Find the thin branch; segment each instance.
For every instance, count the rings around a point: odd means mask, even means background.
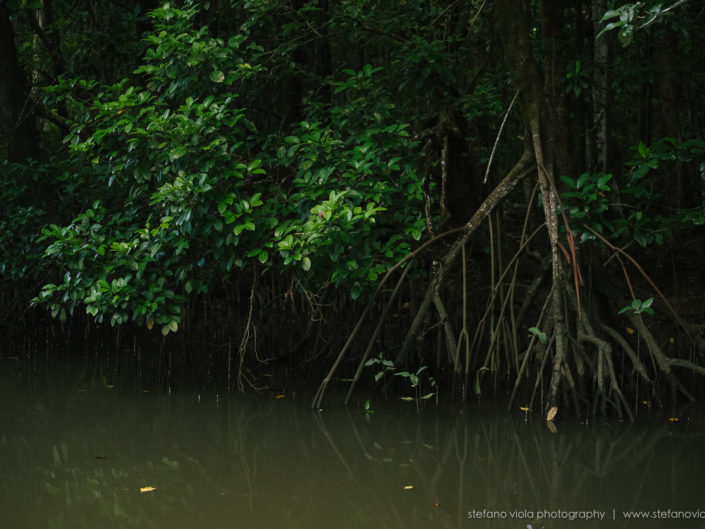
[[[638,27],[637,29],[642,29],[648,26],[653,23],[656,19],[665,13],[671,10],[688,1],[689,0],[679,0],[672,5],[665,9],[661,10],[652,16],[652,18]]]
[[[507,110],[503,119],[492,149],[490,157],[487,166],[485,175],[483,180],[483,184],[486,184],[492,165],[496,150],[507,120],[510,113],[516,100],[519,95],[520,91],[517,90]]]
[[[605,243],[610,248],[614,251],[626,257],[637,269],[664,302],[676,319],[680,324],[692,342],[693,338],[685,322],[675,311],[665,296],[646,273],[638,262],[626,252],[612,244],[603,236],[587,225],[583,224],[583,227],[592,233]]]

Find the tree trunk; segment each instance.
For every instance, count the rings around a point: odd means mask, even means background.
[[[610,172],[611,152],[610,154],[611,144],[609,140],[611,122],[610,117],[611,113],[609,91],[610,80],[608,76],[608,66],[610,59],[609,34],[604,34],[598,39],[594,39],[593,56],[594,65],[592,94],[593,108],[593,117],[595,157],[588,166],[587,171],[595,170],[606,173]],[[592,16],[594,35],[598,34],[601,29],[600,19],[607,10],[607,0],[594,0],[592,4]]]
[[[546,102],[530,36],[528,17],[521,0],[498,0],[496,4],[499,28],[504,50],[505,60],[512,79],[521,92],[522,111],[526,130],[531,136],[550,244],[553,287],[551,300],[555,339],[555,351],[548,403],[548,408],[557,405],[566,347],[562,287],[562,271],[561,254],[559,250],[558,220],[556,212],[558,198],[554,178],[555,170],[564,170],[570,162],[565,158],[566,153],[557,135],[563,130],[560,112],[554,110],[562,104],[556,97],[554,67],[546,68],[544,85],[550,88],[547,93],[548,103]],[[550,26],[549,35],[553,33],[560,17],[549,11],[562,8],[554,2],[547,2],[544,9],[546,23]]]
[[[26,86],[26,78],[18,59],[15,43],[15,32],[10,20],[10,10],[3,2],[0,6],[0,132],[5,143],[7,160],[14,162],[22,162],[38,156],[38,135],[36,127],[33,105]]]

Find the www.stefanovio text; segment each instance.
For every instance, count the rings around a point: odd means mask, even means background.
[[[547,520],[566,520],[571,521],[576,520],[635,519],[670,519],[677,520],[700,519],[705,520],[705,510],[684,510],[662,509],[647,511],[619,511],[615,509],[611,511],[591,510],[522,510],[518,509],[506,511],[501,511],[485,509],[474,509],[467,512],[467,519],[503,519],[536,521]]]

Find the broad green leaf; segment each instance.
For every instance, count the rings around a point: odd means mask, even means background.
[[[210,77],[211,81],[215,82],[216,83],[221,83],[225,80],[225,76],[223,72],[218,70],[211,72]]]

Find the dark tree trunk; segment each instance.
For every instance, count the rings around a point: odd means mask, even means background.
[[[680,142],[682,136],[681,129],[679,105],[681,99],[675,65],[677,61],[677,40],[674,33],[670,32],[658,40],[655,52],[658,77],[659,115],[660,119],[659,138],[668,137]],[[673,208],[686,207],[697,207],[698,199],[691,204],[685,190],[689,187],[684,185],[682,166],[678,161],[671,165],[664,165],[661,170],[669,188],[668,205]]]
[[[305,25],[309,32],[303,39],[305,43],[295,48],[292,54],[292,59],[295,66],[295,72],[290,81],[289,96],[289,105],[290,109],[288,117],[290,121],[298,121],[305,118],[305,100],[308,94],[318,87],[319,93],[315,94],[317,101],[330,102],[331,94],[329,84],[319,82],[332,74],[332,58],[328,31],[329,9],[328,0],[321,0],[318,4],[320,11],[305,15],[308,21]],[[304,0],[292,0],[292,9],[297,13],[308,3]]]
[[[7,159],[14,162],[22,162],[32,158],[36,158],[38,153],[38,133],[36,127],[33,105],[27,88],[25,75],[18,59],[15,43],[15,32],[10,20],[10,11],[3,2],[0,6],[0,128],[6,148]]]
[[[569,163],[565,158],[566,154],[561,142],[567,139],[556,136],[562,132],[560,112],[550,109],[560,105],[560,97],[557,101],[552,97],[553,89],[545,90],[554,85],[554,67],[549,67],[545,72],[543,83],[539,73],[530,36],[528,15],[524,10],[522,0],[497,0],[496,7],[500,34],[502,38],[505,60],[513,82],[521,92],[522,112],[526,131],[531,137],[547,229],[549,234],[553,285],[551,296],[554,343],[555,351],[547,407],[557,406],[562,373],[566,362],[566,338],[564,318],[562,256],[559,249],[558,219],[556,215],[558,199],[554,176],[557,170],[562,172]],[[547,30],[554,33],[557,15],[547,13],[546,9],[563,9],[552,0],[542,9],[544,22],[552,27]]]

